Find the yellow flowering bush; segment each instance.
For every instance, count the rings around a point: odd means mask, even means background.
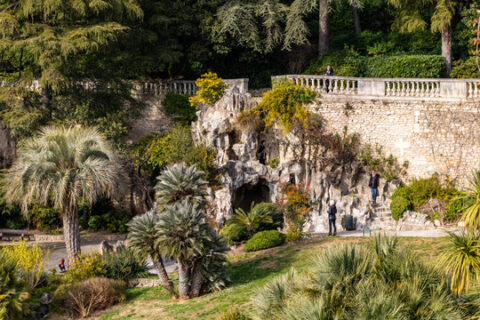
[[[1,249],[4,255],[11,261],[15,262],[17,267],[22,273],[22,277],[28,286],[33,289],[40,284],[42,278],[45,262],[49,254],[49,250],[43,250],[37,243],[30,247],[29,248],[26,241],[19,241],[17,245],[5,246]]]
[[[106,273],[105,262],[103,258],[99,253],[93,253],[88,255],[84,255],[80,254],[76,260],[69,268],[66,273],[64,278],[64,282],[70,284],[76,283],[87,279],[99,276],[105,276]]]
[[[216,73],[209,72],[209,73],[204,74],[199,78],[195,82],[198,88],[196,95],[189,98],[189,101],[192,106],[196,106],[200,103],[205,104],[212,104],[217,101],[224,95],[225,91],[228,87],[223,81]]]

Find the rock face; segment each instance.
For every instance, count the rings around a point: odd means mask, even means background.
[[[305,232],[324,232],[328,229],[327,204],[332,199],[336,201],[337,209],[337,227],[341,231],[340,221],[344,215],[353,215],[358,231],[365,228],[402,230],[403,224],[412,224],[411,218],[397,222],[392,219],[389,209],[389,197],[398,183],[381,180],[377,201],[380,205],[370,206],[371,193],[368,183],[369,175],[359,162],[354,161],[345,166],[332,165],[319,169],[316,163],[298,151],[301,141],[292,134],[282,135],[281,130],[276,130],[267,137],[252,126],[236,124],[236,118],[241,112],[256,105],[258,100],[247,93],[230,92],[214,105],[201,107],[197,114],[199,120],[192,125],[195,139],[215,148],[218,152],[216,161],[222,172],[222,188],[210,191],[212,211],[219,226],[223,225],[232,215],[236,208],[249,209],[251,202],[275,202],[280,199],[280,182],[304,182],[310,190],[313,206]],[[256,151],[260,140],[266,140],[267,162],[275,159],[275,165],[263,165],[257,159]],[[422,219],[416,218],[419,229],[425,228],[426,216]]]
[[[10,167],[15,157],[16,151],[16,143],[15,139],[11,136],[10,131],[0,122],[0,169],[4,169]]]

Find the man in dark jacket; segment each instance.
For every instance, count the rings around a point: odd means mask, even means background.
[[[324,72],[324,75],[327,76],[335,76],[335,74],[332,67],[328,65]],[[329,80],[325,80],[325,92],[327,93],[329,92],[330,82]],[[332,87],[333,85],[333,80],[332,82]]]
[[[327,210],[329,222],[329,236],[332,235],[332,228],[333,230],[333,234],[335,237],[336,233],[336,226],[335,221],[336,223],[336,217],[337,209],[334,200],[330,200],[328,210]]]
[[[379,180],[379,174],[374,170],[372,170],[369,181],[369,187],[371,188],[372,198],[373,203],[374,203],[375,205],[378,192]]]

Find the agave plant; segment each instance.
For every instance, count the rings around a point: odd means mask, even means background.
[[[63,219],[64,235],[69,262],[73,263],[80,250],[79,218],[78,211],[78,200],[85,199],[92,205],[99,197],[120,197],[125,190],[127,179],[113,150],[97,129],[77,126],[68,128],[64,127],[48,127],[43,129],[38,136],[25,142],[18,150],[18,157],[9,171],[8,176],[9,183],[6,196],[9,201],[20,203],[25,212],[33,202],[37,201],[46,206],[51,202],[60,209]]]
[[[480,233],[470,232],[463,232],[459,234],[448,232],[450,239],[449,246],[442,259],[451,277],[451,288],[459,295],[463,293],[468,292],[472,282],[474,283],[480,279]]]
[[[206,189],[208,182],[202,179],[204,172],[197,169],[195,165],[187,168],[184,163],[181,163],[170,166],[157,177],[157,183],[155,187],[157,202],[161,211],[165,206],[174,205],[177,203],[185,200],[198,205],[202,206],[206,204],[206,198],[207,194]]]
[[[135,217],[127,224],[128,228],[128,246],[133,249],[139,254],[144,256],[149,254],[159,274],[159,278],[163,287],[169,291],[173,297],[175,294],[172,282],[169,279],[161,255],[155,247],[155,242],[157,238],[156,229],[156,225],[159,219],[159,215],[152,210],[144,214]]]

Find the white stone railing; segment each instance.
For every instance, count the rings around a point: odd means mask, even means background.
[[[145,82],[136,88],[141,90],[144,93],[148,93],[158,95],[169,93],[195,95],[198,88],[193,80],[160,80],[156,81]],[[224,79],[224,81],[228,86],[228,90],[237,91],[240,93],[248,93],[248,79],[243,78],[241,79]]]
[[[343,95],[378,98],[380,97],[418,99],[430,98],[435,99],[458,100],[471,100],[480,97],[480,79],[434,79],[406,78],[368,78],[308,75],[284,75],[272,77],[272,82],[276,81],[282,78],[287,78],[296,84],[308,87],[315,91],[325,95]]]

